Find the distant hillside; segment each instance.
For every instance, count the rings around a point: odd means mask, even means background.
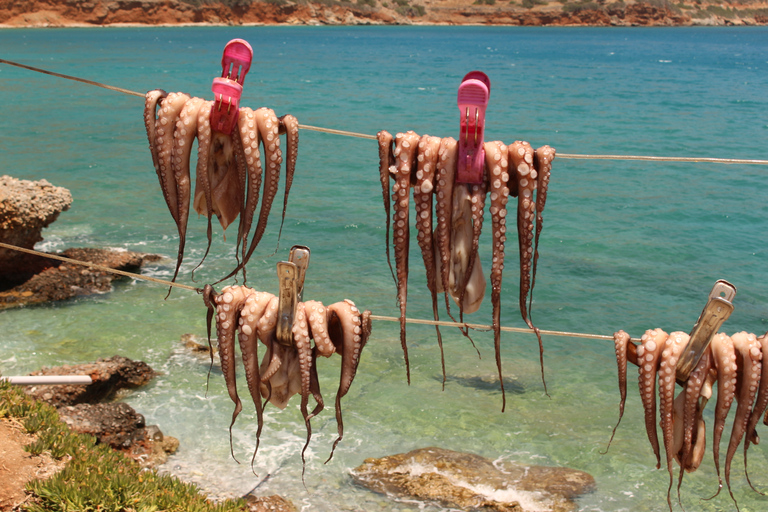
[[[591,0],[359,0],[348,1],[326,0],[74,0],[0,0],[0,27],[95,26],[137,24],[155,25],[195,24],[199,23],[232,25],[247,24],[340,25],[377,24],[514,25],[591,25],[596,26],[675,25],[768,25],[768,0],[745,0],[741,3],[716,2],[708,0],[686,0],[676,3],[666,0],[621,1]]]

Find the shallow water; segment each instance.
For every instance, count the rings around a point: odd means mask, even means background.
[[[764,28],[599,29],[584,28],[286,27],[195,28],[0,30],[2,58],[143,92],[156,87],[206,97],[225,42],[238,36],[252,43],[257,57],[246,81],[243,104],[296,115],[301,123],[373,134],[382,129],[457,137],[456,89],[465,72],[482,68],[493,82],[485,139],[550,144],[561,153],[768,158],[768,31]],[[186,333],[205,335],[205,310],[198,295],[178,289],[165,301],[166,288],[142,281],[122,281],[108,294],[0,313],[0,371],[7,375],[27,373],[43,365],[85,362],[117,353],[146,361],[163,374],[155,382],[125,398],[152,423],[181,440],[181,449],[164,468],[217,495],[240,495],[256,487],[260,494],[281,493],[306,510],[440,510],[378,496],[352,484],[348,472],[365,459],[432,445],[525,463],[569,466],[595,475],[598,491],[578,500],[581,511],[658,510],[666,506],[667,472],[655,471],[636,388],[631,382],[627,411],[609,453],[602,454],[617,416],[616,370],[611,342],[545,335],[545,370],[550,399],[543,392],[535,336],[505,334],[501,337],[508,410],[502,415],[491,333],[474,334],[482,359],[461,335],[444,329],[447,383],[441,392],[440,360],[433,327],[408,325],[411,385],[407,386],[396,323],[377,321],[350,393],[344,398],[345,435],[331,463],[323,465],[337,432],[332,408],[340,358],[319,362],[327,409],[314,421],[304,488],[299,454],[306,435],[296,401],[284,411],[269,410],[253,475],[249,463],[255,440],[255,414],[246,409],[233,430],[236,463],[231,457],[227,428],[232,409],[220,373],[215,368],[206,394],[207,359],[187,354],[178,340]],[[637,337],[649,328],[689,331],[715,279],[727,279],[738,287],[734,312],[723,330],[762,333],[768,328],[766,167],[762,166],[566,160],[556,159],[548,198],[533,311],[533,322],[545,329],[609,335],[620,327]],[[0,66],[0,86],[5,100],[0,108],[0,169],[18,178],[46,180],[71,189],[75,203],[45,233],[44,251],[73,247],[117,247],[174,256],[178,239],[158,187],[144,135],[141,99],[8,66]],[[394,287],[383,252],[384,222],[374,142],[302,130],[297,176],[291,194],[279,252],[274,255],[281,202],[276,202],[265,238],[250,261],[249,285],[276,294],[275,265],[293,244],[309,245],[313,251],[304,297],[330,303],[347,298],[379,315],[398,315]],[[218,228],[211,254],[192,282],[190,273],[205,250],[205,222],[192,218],[181,282],[198,286],[217,279],[234,266],[232,228],[226,242]],[[732,510],[727,492],[709,502],[697,499],[715,493],[717,482],[710,453],[699,471],[684,478],[683,491],[685,509]],[[412,242],[408,316],[428,319],[432,314],[416,241]],[[501,324],[519,327],[516,242],[509,237]],[[763,510],[767,501],[747,488],[738,453],[731,480],[742,510]],[[765,447],[750,449],[750,472],[760,489],[768,485]],[[146,274],[170,279],[174,263],[169,259],[142,270]],[[489,324],[490,302],[468,320]],[[489,269],[490,239],[480,240],[484,269]]]

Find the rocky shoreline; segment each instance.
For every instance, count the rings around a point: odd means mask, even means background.
[[[78,27],[144,25],[164,26],[173,25],[500,25],[523,26],[680,26],[703,25],[768,25],[768,2],[764,0],[723,4],[710,0],[685,0],[675,3],[668,0],[615,1],[601,0],[359,0],[348,1],[328,0],[221,0],[217,1],[185,0],[94,0],[81,2],[74,0],[0,0],[0,28],[23,27]]]

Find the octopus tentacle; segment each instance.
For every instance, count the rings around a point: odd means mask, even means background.
[[[160,108],[155,127],[155,150],[157,154],[158,171],[162,189],[168,207],[178,227],[178,204],[176,179],[172,167],[174,136],[177,121],[183,108],[190,96],[183,93],[170,93],[163,101]]]
[[[477,258],[479,247],[479,240],[482,229],[485,205],[487,193],[487,187],[486,183],[472,185],[469,189],[469,195],[472,224],[473,231],[472,236],[472,243],[467,265],[466,274],[460,288],[459,298],[460,312],[460,320],[462,323],[465,310],[465,298],[469,284],[475,270],[475,263],[479,264]],[[475,300],[471,309],[475,310],[475,304],[478,309],[485,291],[483,289],[483,294],[479,294],[479,300]],[[478,268],[479,274],[482,275],[482,270]]]
[[[439,321],[436,281],[435,256],[435,247],[433,233],[433,196],[435,185],[435,174],[441,138],[425,135],[419,140],[417,161],[416,181],[413,194],[416,212],[417,241],[420,247],[425,268],[427,284],[431,294],[434,320]],[[435,325],[438,345],[440,350],[443,381],[443,390],[445,386],[446,374],[442,338],[439,326]]]
[[[409,196],[411,184],[411,172],[414,164],[419,138],[415,132],[410,131],[404,134],[399,132],[396,137],[396,146],[394,152],[396,163],[394,170],[393,199],[394,212],[393,219],[393,240],[396,266],[398,298],[400,313],[400,337],[406,368],[407,381],[410,385],[410,370],[406,338],[406,317],[407,295],[408,261],[410,233],[409,226]]]
[[[502,393],[502,413],[505,409],[506,401],[502,372],[500,343],[501,339],[500,307],[501,291],[506,235],[506,221],[507,211],[506,207],[510,191],[508,184],[511,180],[509,165],[512,161],[508,158],[508,152],[512,150],[499,141],[484,143],[491,203],[490,210],[492,222],[492,259],[490,279],[492,290],[491,294],[492,304],[492,322],[494,334],[494,343],[495,355]]]
[[[644,410],[645,423],[647,434],[657,461],[656,468],[660,468],[660,449],[656,427],[656,400],[655,393],[658,362],[669,334],[659,329],[647,330],[641,338],[641,345],[637,347],[640,395]]]
[[[330,336],[338,352],[342,358],[340,382],[335,403],[337,425],[339,434],[333,445],[330,455],[326,463],[332,459],[336,447],[343,437],[343,425],[341,405],[341,400],[347,393],[355,376],[360,360],[361,353],[371,332],[371,313],[367,310],[361,313],[351,300],[331,304],[327,308],[328,320]]]
[[[317,352],[324,357],[329,357],[334,353],[336,349],[329,335],[326,309],[323,304],[317,301],[305,301],[304,306],[309,325],[310,335],[314,340]]]
[[[311,392],[312,370],[313,361],[308,322],[306,312],[303,303],[297,303],[295,310],[294,322],[292,328],[293,339],[299,362],[301,383],[300,388],[301,401],[300,408],[302,416],[304,419],[307,432],[307,438],[301,453],[302,463],[302,481],[304,477],[305,463],[305,452],[310,442],[312,431],[310,417],[308,410],[308,404],[309,396]]]
[[[659,398],[660,420],[666,456],[667,467],[669,475],[669,485],[667,495],[667,499],[670,510],[672,510],[671,491],[674,479],[673,470],[673,462],[676,452],[674,448],[674,397],[676,382],[676,368],[678,360],[689,340],[689,335],[683,332],[678,331],[670,334],[665,341],[665,346],[662,352],[659,373]]]
[[[168,93],[161,89],[156,89],[153,91],[149,91],[146,95],[144,101],[144,126],[147,131],[147,139],[149,139],[149,151],[152,156],[152,163],[155,167],[155,171],[160,182],[160,187],[163,193],[163,196],[173,216],[173,211],[168,195],[165,184],[165,177],[160,172],[160,165],[157,153],[158,149],[155,142],[157,121],[157,105],[168,96]]]
[[[451,318],[455,320],[450,311],[449,292],[450,288],[451,236],[453,189],[458,155],[458,142],[450,137],[441,139],[437,169],[437,175],[435,187],[436,197],[436,215],[437,219],[436,236],[436,262],[440,279],[436,284],[438,292],[444,291],[446,308],[447,312]]]
[[[691,472],[698,468],[703,458],[705,445],[704,432],[704,422],[702,418],[702,409],[699,404],[699,399],[705,386],[708,376],[713,365],[711,357],[711,352],[706,350],[685,383],[684,390],[675,400],[675,416],[674,420],[675,434],[675,456],[680,464],[677,491],[679,504],[681,500],[680,490],[685,471]],[[678,402],[682,402],[682,415],[678,413]],[[683,436],[678,436],[681,430]]]
[[[261,382],[260,367],[258,356],[258,322],[274,295],[263,292],[253,291],[247,297],[241,312],[239,322],[239,343],[241,350],[247,386],[257,412],[257,421],[256,444],[251,462],[252,466],[259,447],[261,434],[263,426],[263,406],[261,401],[260,386]]]
[[[624,412],[627,393],[627,364],[628,360],[627,353],[630,340],[630,335],[621,329],[613,334],[618,371],[618,377],[620,394],[619,413],[619,418],[612,432],[608,445],[603,453],[607,453],[623,416]]]
[[[386,221],[386,229],[385,238],[387,262],[391,272],[393,280],[396,285],[397,281],[392,265],[390,255],[390,218],[391,212],[389,187],[390,173],[390,167],[394,165],[394,160],[392,144],[393,138],[391,134],[383,130],[377,133],[377,138],[379,150],[379,170]]]
[[[279,125],[280,133],[286,132],[286,166],[285,189],[284,195],[280,229],[278,235],[278,245],[282,233],[289,193],[291,188],[295,172],[298,152],[299,134],[299,124],[297,118],[289,114],[279,117]]]
[[[242,259],[232,271],[218,282],[224,281],[235,275],[242,269],[245,277],[245,269],[251,253],[248,249],[247,239],[251,229],[253,220],[258,204],[263,173],[259,148],[260,138],[255,118],[255,113],[249,108],[241,106],[238,121],[238,134],[233,134],[233,139],[239,138],[242,149],[241,158],[245,163],[247,171],[247,187],[245,195],[245,203],[238,230],[238,244],[241,250]]]
[[[201,266],[205,260],[211,247],[212,239],[212,216],[213,208],[212,204],[211,187],[208,171],[208,161],[211,151],[212,132],[210,122],[210,114],[213,101],[205,101],[201,107],[198,114],[197,130],[198,146],[198,159],[196,169],[196,178],[195,199],[193,206],[197,213],[206,215],[207,219],[207,248],[200,262],[192,272],[193,278],[195,270]],[[201,194],[205,202],[203,205],[199,199]]]
[[[232,456],[236,460],[233,449],[232,436],[232,429],[237,417],[242,410],[242,404],[237,392],[236,381],[234,339],[240,311],[244,304],[246,296],[242,287],[226,287],[215,299],[217,306],[217,335],[219,342],[219,351],[222,371],[230,398],[236,404],[229,429],[230,433],[230,445]]]
[[[215,300],[217,296],[216,290],[209,284],[205,284],[202,295],[204,303],[207,309],[206,319],[207,333],[207,339],[209,348],[210,364],[206,382],[206,396],[214,361],[214,354],[211,339],[211,331],[213,318],[215,314],[216,304]]]
[[[279,128],[279,121],[273,110],[263,107],[255,111],[255,119],[263,146],[265,159],[264,168],[264,189],[262,203],[258,222],[248,252],[247,258],[249,258],[265,232],[270,210],[278,189],[282,154],[280,149]]]
[[[718,478],[718,490],[709,500],[718,495],[722,488],[722,480],[720,474],[720,443],[725,426],[725,422],[736,393],[737,372],[736,357],[733,340],[728,336],[722,333],[718,333],[712,339],[710,346],[717,376],[718,386],[718,394],[715,409],[713,432],[713,452],[715,467]]]
[[[262,396],[268,399],[268,395],[265,391],[266,387],[265,385],[269,380],[278,370],[282,363],[278,351],[274,349],[277,344],[275,340],[275,336],[278,314],[279,298],[274,296],[268,303],[263,315],[258,319],[258,328],[259,338],[269,349],[268,355],[262,362],[261,376],[262,386]]]
[[[534,227],[534,221],[536,214],[536,204],[533,197],[538,183],[538,173],[534,166],[534,152],[529,143],[522,141],[517,141],[510,146],[509,156],[517,183],[518,201],[517,221],[520,261],[520,282],[519,301],[521,316],[530,329],[535,333],[539,344],[541,373],[545,392],[548,396],[544,374],[543,344],[539,330],[533,324],[528,315],[527,301],[531,286],[531,277],[533,253]]]
[[[758,388],[762,366],[762,357],[761,346],[754,334],[743,332],[738,332],[731,337],[737,354],[738,376],[737,405],[730,439],[726,455],[724,472],[726,484],[730,495],[736,505],[736,500],[733,494],[730,483],[730,474],[731,464],[736,451],[747,429],[756,393]]]
[[[744,446],[744,458],[745,470],[747,481],[751,488],[757,492],[750,480],[747,470],[747,453],[750,443],[755,444],[759,444],[759,437],[757,433],[756,428],[758,422],[768,406],[768,371],[765,366],[765,358],[768,353],[768,332],[757,339],[760,344],[760,348],[763,358],[763,365],[760,376],[760,382],[754,406],[750,416],[746,432],[747,433]]]
[[[171,282],[175,282],[183,259],[189,213],[191,192],[190,171],[190,157],[193,143],[197,135],[197,124],[200,109],[204,102],[201,98],[191,98],[184,105],[178,117],[173,137],[173,146],[171,162],[171,168],[175,178],[177,202],[177,215],[176,219],[179,236],[179,245],[176,268]]]
[[[476,185],[457,183],[454,184],[451,208],[451,254],[449,272],[449,292],[459,308],[462,321],[464,312],[472,313],[478,310],[485,295],[486,283],[480,262],[471,258],[476,251],[473,239],[477,229],[477,223],[472,224],[476,209],[477,196],[474,204],[472,191]],[[468,330],[462,329],[463,334],[468,337]]]
[[[546,204],[547,194],[551,174],[552,164],[556,153],[555,149],[547,145],[537,149],[534,156],[534,167],[537,173],[536,214],[536,224],[530,292],[528,306],[528,314],[530,319],[532,304],[533,292],[535,285],[537,269],[537,265],[539,257],[538,249],[540,237],[543,227],[543,212]]]

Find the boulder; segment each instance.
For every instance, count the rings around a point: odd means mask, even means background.
[[[352,477],[357,483],[375,491],[399,498],[438,503],[442,506],[464,510],[482,510],[502,512],[569,512],[578,510],[574,498],[595,489],[594,477],[584,472],[567,468],[524,465],[490,460],[474,454],[430,447],[378,459],[370,458],[352,471]]]
[[[72,201],[71,193],[67,189],[54,186],[46,180],[35,181],[21,180],[8,176],[0,176],[0,242],[32,250],[34,245],[43,240],[41,233],[43,229],[56,220],[61,212],[68,209]],[[0,248],[0,289],[5,289],[25,281],[35,274],[52,265],[50,260],[8,249]]]
[[[38,400],[44,401],[56,407],[68,406],[83,403],[93,403],[109,399],[118,389],[135,388],[147,384],[156,374],[152,368],[142,361],[134,361],[122,356],[114,356],[108,359],[100,359],[93,363],[74,365],[66,365],[49,368],[44,368],[30,375],[90,375],[93,382],[89,385],[59,385],[27,386],[26,393]]]

